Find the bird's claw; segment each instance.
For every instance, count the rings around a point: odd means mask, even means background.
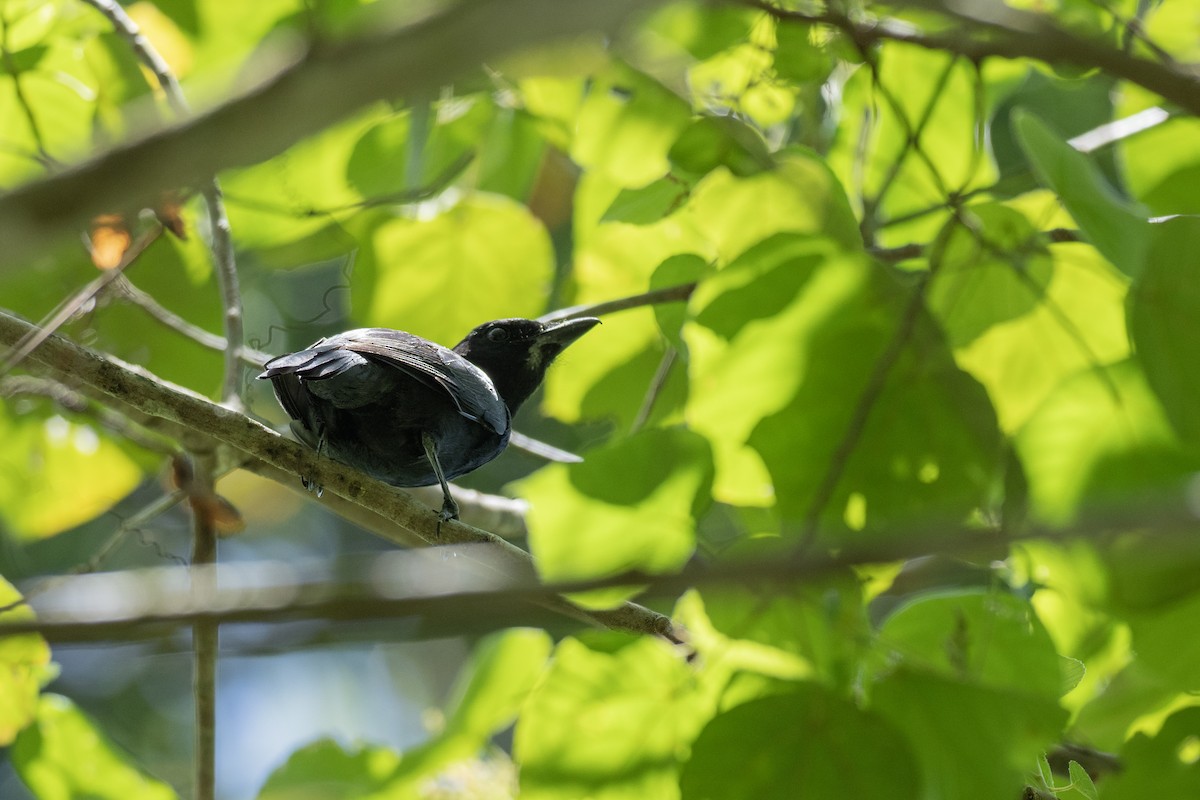
[[[452,498],[447,495],[444,500],[443,505],[438,514],[438,521],[436,529],[436,535],[440,537],[440,529],[442,524],[450,520],[459,518],[459,509],[458,505]]]
[[[301,483],[307,492],[314,492],[319,499],[323,496],[323,486],[305,476],[301,476]]]

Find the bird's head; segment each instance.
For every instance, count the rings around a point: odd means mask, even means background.
[[[550,322],[517,318],[490,321],[475,328],[452,349],[485,372],[491,380],[512,414],[534,392],[542,380],[548,367],[565,348],[600,322],[593,316]]]

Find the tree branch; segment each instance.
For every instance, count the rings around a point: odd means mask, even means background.
[[[539,317],[544,323],[572,318],[603,315],[629,309],[671,302],[686,302],[697,285],[693,282],[649,291],[635,295],[597,303],[579,305],[556,310]]]
[[[500,553],[484,546],[468,570],[461,560],[446,560],[428,551],[397,551],[344,569],[350,580],[303,581],[292,564],[271,562],[226,565],[221,568],[233,577],[207,598],[188,589],[177,566],[45,579],[24,587],[38,618],[0,623],[0,637],[37,632],[57,642],[127,640],[140,636],[158,635],[203,620],[221,624],[284,622],[300,619],[361,620],[416,616],[426,618],[423,633],[439,636],[460,632],[466,622],[487,618],[491,628],[528,621],[528,608],[567,594],[621,586],[640,586],[644,597],[674,598],[690,588],[751,587],[755,592],[767,585],[800,585],[839,575],[852,566],[896,562],[933,554],[994,559],[997,548],[1032,539],[1048,541],[1099,540],[1111,533],[1139,529],[1164,547],[1194,539],[1197,516],[1178,495],[1163,494],[1123,508],[1097,507],[1085,510],[1076,524],[1055,528],[1030,525],[1018,530],[978,530],[948,525],[931,534],[927,525],[890,531],[888,536],[850,543],[836,552],[819,550],[781,554],[778,550],[752,558],[708,563],[694,560],[676,574],[627,573],[604,578],[547,585],[489,567],[487,561]],[[119,597],[121,602],[110,609],[96,599]],[[457,551],[469,555],[481,546],[466,546]]]
[[[210,437],[247,458],[260,461],[294,479],[302,475],[333,494],[384,517],[395,526],[410,532],[427,544],[488,543],[496,551],[504,568],[519,576],[532,576],[533,568],[529,554],[492,533],[452,520],[438,525],[438,515],[408,495],[328,458],[318,458],[314,451],[283,436],[243,414],[217,404],[185,388],[163,381],[145,370],[88,349],[56,335],[49,337],[27,360],[58,376],[66,376],[141,413]],[[672,638],[670,619],[632,603],[611,611],[585,612],[559,596],[543,601],[551,609],[589,623]],[[29,323],[0,310],[0,343],[16,341],[34,328]]]
[[[326,45],[297,58],[262,83],[219,106],[110,151],[73,168],[25,185],[0,198],[0,241],[5,242],[4,261],[13,266],[57,232],[77,226],[99,211],[148,204],[165,188],[195,185],[222,170],[260,162],[373,102],[434,90],[478,69],[479,65],[526,47],[587,32],[612,30],[634,12],[653,9],[657,0],[478,0],[460,3],[411,26],[373,38]]]
[[[243,313],[230,226],[217,178],[211,177],[200,190],[207,208],[210,225],[209,245],[222,298],[225,341],[224,356],[223,403],[237,410],[245,410],[240,396],[242,351],[244,336]],[[180,86],[166,62],[142,34],[138,26],[115,0],[84,0],[104,15],[138,58],[154,76],[172,108],[181,119],[190,116],[190,109]]]
[[[215,795],[216,715],[216,681],[219,650],[219,627],[214,621],[201,619],[192,624],[193,648],[193,691],[195,720],[193,797],[197,800],[213,800]],[[193,543],[190,576],[192,594],[202,598],[213,598],[217,592],[217,535],[215,521],[196,497],[212,495],[215,459],[209,455],[195,458],[196,463],[188,481],[180,487],[188,494],[193,516]]]
[[[946,33],[926,33],[908,24],[886,19],[858,20],[833,7],[817,13],[781,9],[763,0],[738,0],[743,4],[760,10],[779,20],[828,25],[839,29],[860,46],[869,46],[885,41],[894,41],[932,50],[958,54],[975,61],[993,57],[1008,59],[1030,58],[1050,64],[1065,64],[1087,69],[1095,68],[1143,87],[1195,114],[1200,115],[1200,81],[1195,74],[1159,62],[1136,57],[1101,42],[1083,38],[1056,26],[1044,15],[1019,11],[1000,3],[970,3],[969,8],[972,13],[960,12],[940,3],[921,0],[901,4],[932,10],[962,21],[964,28]],[[977,31],[987,32],[984,36],[974,35]]]
[[[153,296],[139,288],[124,277],[116,282],[117,287],[124,297],[160,323],[206,348],[223,352],[227,351],[227,339],[197,326],[160,304]],[[272,357],[268,354],[248,347],[242,347],[239,352],[239,358],[243,364],[254,369],[261,369],[264,362]]]

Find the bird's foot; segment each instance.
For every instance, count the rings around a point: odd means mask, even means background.
[[[447,493],[444,498],[443,506],[438,514],[438,521],[436,529],[436,534],[440,539],[440,528],[443,523],[450,520],[459,518],[459,506]]]
[[[305,476],[301,476],[301,482],[306,491],[313,492],[316,494],[317,498],[321,498],[323,495],[323,486]]]

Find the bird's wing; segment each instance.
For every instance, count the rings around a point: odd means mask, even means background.
[[[510,421],[507,407],[499,396],[490,378],[478,367],[451,350],[408,333],[387,329],[362,329],[328,339],[330,344],[336,340],[340,348],[401,370],[422,383],[442,389],[448,394],[464,417],[488,426],[501,436],[508,432]]]

